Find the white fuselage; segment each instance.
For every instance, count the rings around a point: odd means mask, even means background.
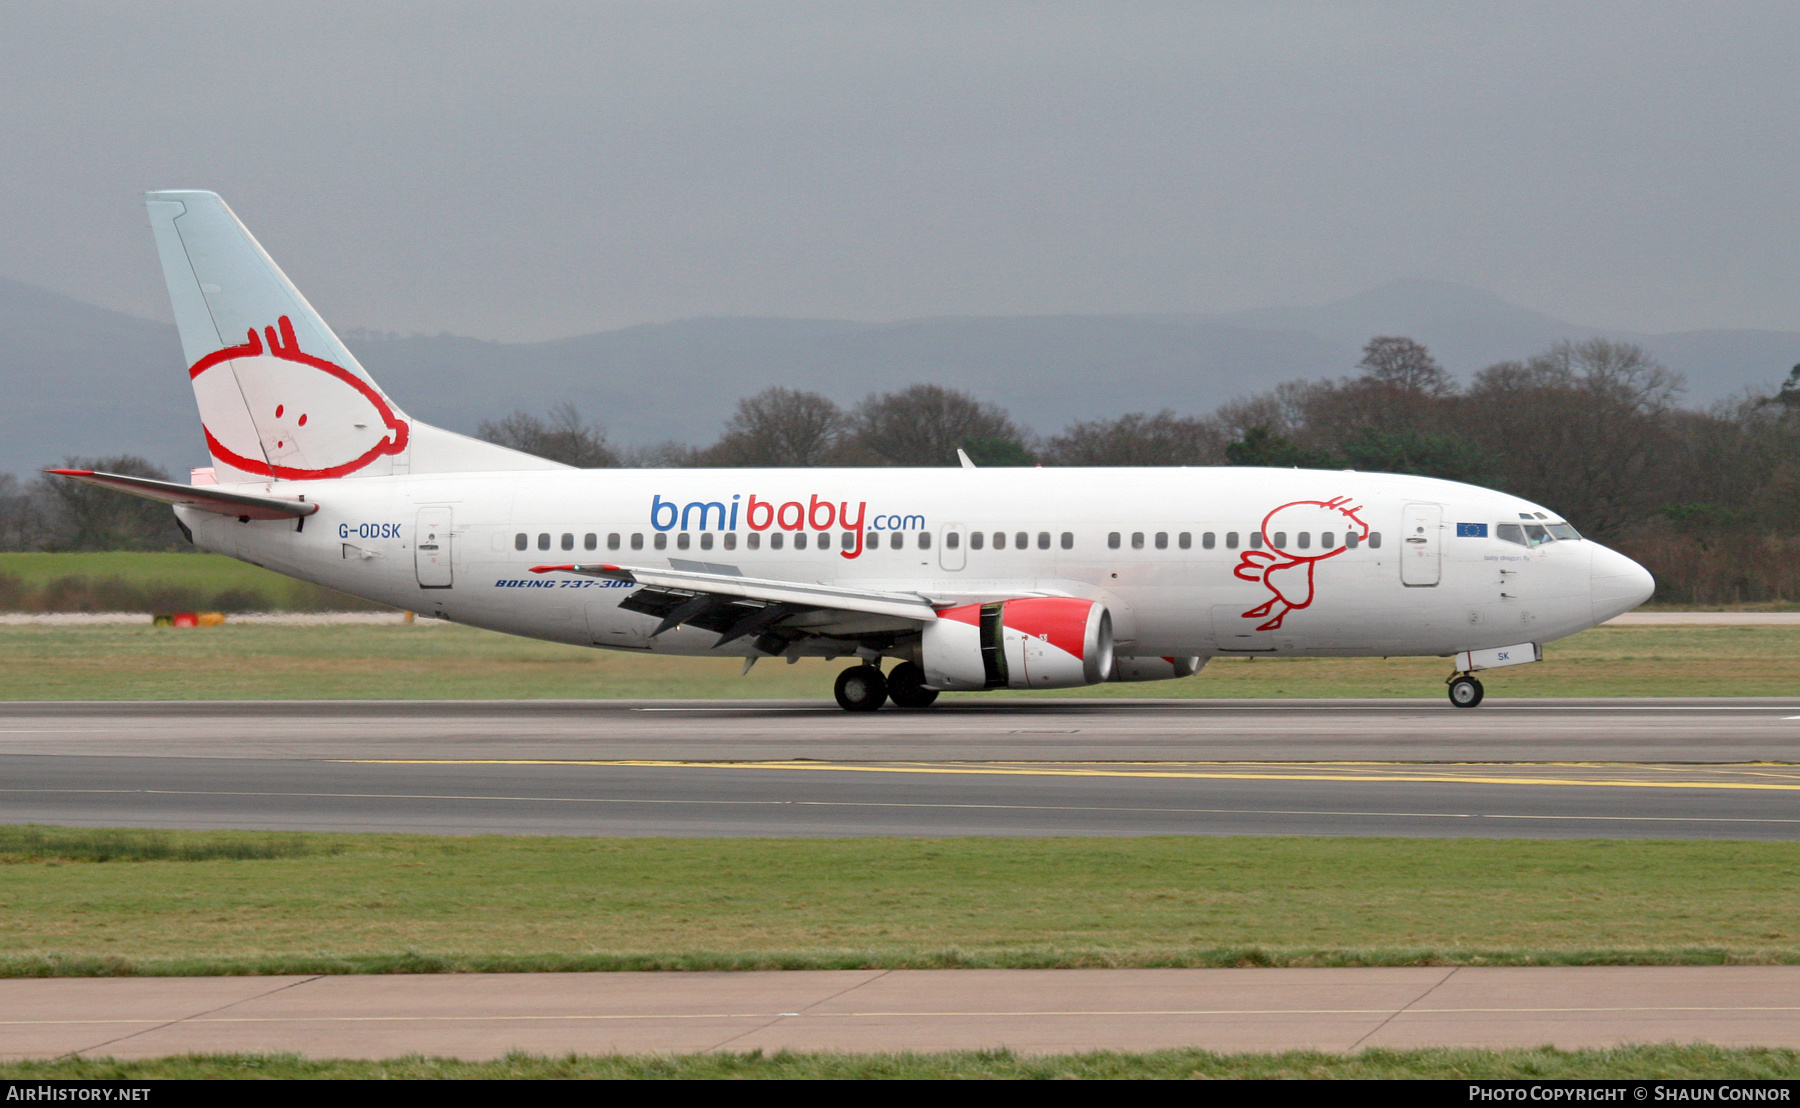
[[[1204,657],[1235,653],[1294,655],[1438,655],[1567,637],[1646,600],[1651,578],[1636,562],[1588,540],[1517,543],[1499,537],[1500,524],[1540,528],[1555,519],[1544,508],[1503,493],[1436,479],[1339,471],[1199,467],[1159,469],[992,468],[974,469],[588,470],[357,477],[233,486],[318,502],[321,510],[302,521],[244,521],[179,508],[198,545],[363,598],[484,628],[555,641],[666,653],[744,656],[756,652],[749,638],[714,647],[719,634],[681,626],[656,637],[657,619],[618,607],[634,588],[618,581],[532,568],[576,562],[679,569],[918,594],[938,604],[1034,595],[1074,596],[1106,604],[1121,657]],[[908,626],[881,616],[820,613],[796,653],[851,654],[859,636]]]

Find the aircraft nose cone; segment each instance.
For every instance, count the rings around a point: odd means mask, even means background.
[[[1650,598],[1655,588],[1654,578],[1645,568],[1623,554],[1595,544],[1592,554],[1590,592],[1594,623],[1600,623],[1636,608]]]

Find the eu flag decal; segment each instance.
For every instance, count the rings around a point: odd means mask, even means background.
[[[1488,525],[1484,523],[1457,523],[1456,532],[1457,537],[1471,537],[1484,538],[1488,536]]]

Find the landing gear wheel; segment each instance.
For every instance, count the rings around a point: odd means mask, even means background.
[[[1452,678],[1448,684],[1448,695],[1453,706],[1460,708],[1473,708],[1481,703],[1485,692],[1480,681],[1470,675],[1461,675]]]
[[[938,697],[938,690],[926,688],[924,684],[924,674],[921,668],[912,662],[901,662],[886,675],[888,696],[898,708],[919,709],[930,706]]]
[[[842,671],[836,679],[834,691],[837,702],[844,710],[854,712],[873,712],[879,710],[888,698],[888,685],[879,668],[871,665],[858,665]]]

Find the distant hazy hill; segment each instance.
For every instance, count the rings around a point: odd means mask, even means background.
[[[1196,413],[1282,381],[1351,373],[1362,343],[1373,334],[1406,334],[1424,342],[1460,377],[1501,359],[1526,357],[1556,341],[1604,334],[1638,343],[1690,379],[1689,404],[1703,405],[1748,387],[1772,387],[1800,357],[1800,333],[1716,330],[1653,336],[1599,331],[1517,307],[1481,290],[1437,282],[1405,280],[1327,305],[1204,316],[1073,316],[937,318],[878,324],[823,320],[695,319],[540,343],[503,344],[456,337],[349,337],[352,348],[395,398],[418,417],[468,432],[483,418],[571,401],[625,445],[658,441],[711,442],[737,399],[773,384],[817,390],[843,403],[922,381],[965,388],[1045,434],[1074,420],[1163,408]],[[179,473],[205,458],[173,328],[108,311],[33,287],[0,279],[0,377],[9,385],[0,407],[0,471],[26,472],[71,454],[141,453]]]

